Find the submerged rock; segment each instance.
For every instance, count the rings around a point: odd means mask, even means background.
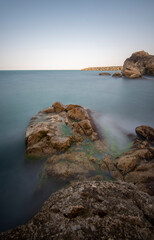
[[[131,57],[126,59],[124,63],[122,72],[124,76],[128,77],[129,78],[138,78],[142,76],[144,74],[150,75],[154,75],[154,55],[150,55],[146,52],[144,51],[141,51],[133,53]]]
[[[153,221],[154,223],[154,212],[153,203],[151,197],[147,194],[139,191],[134,185],[121,182],[100,182],[94,181],[90,182],[78,182],[69,187],[70,188],[63,189],[51,195],[51,196],[44,204],[40,211],[26,224],[15,228],[0,235],[0,239],[5,240],[14,239],[18,240],[37,239],[44,239],[48,240],[55,239],[62,239],[79,240],[77,239],[91,240],[95,239],[102,240],[107,240],[111,239],[116,240],[120,239],[137,240],[150,240],[154,238]]]

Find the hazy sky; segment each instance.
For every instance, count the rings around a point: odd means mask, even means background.
[[[132,52],[145,49],[144,50],[154,55],[154,0],[63,0],[0,0],[0,69],[78,69],[90,66],[101,66],[122,65],[124,60],[131,55]]]

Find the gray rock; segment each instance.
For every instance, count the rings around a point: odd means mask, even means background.
[[[154,218],[154,211],[151,197],[147,194],[139,191],[134,185],[122,182],[101,182],[94,181],[90,182],[78,182],[69,187],[70,188],[63,189],[53,194],[44,204],[41,210],[26,224],[1,234],[0,239],[5,240],[14,239],[19,240],[33,240],[66,239],[79,240],[77,239],[91,240],[95,239],[100,240],[121,240],[125,239],[130,240],[150,240],[154,239],[154,232],[153,228]]]

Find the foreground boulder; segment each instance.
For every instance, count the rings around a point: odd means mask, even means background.
[[[122,182],[100,182],[94,181],[90,182],[78,182],[69,187],[70,188],[63,189],[51,195],[51,196],[44,204],[41,210],[26,224],[1,234],[0,237],[3,240],[15,239],[17,240],[38,239],[46,239],[47,240],[54,239],[79,240],[77,239],[91,240],[95,239],[102,240],[107,240],[111,239],[116,240],[128,239],[132,240],[152,240],[154,237],[153,222],[154,224],[154,210],[151,197],[147,194],[139,191],[134,185]]]
[[[138,78],[142,76],[143,74],[148,75],[154,75],[154,55],[150,55],[146,52],[144,51],[141,51],[133,53],[131,57],[126,59],[124,63],[122,71],[123,75],[129,78]]]

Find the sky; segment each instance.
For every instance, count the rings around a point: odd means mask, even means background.
[[[124,60],[134,52],[142,50],[154,55],[154,0],[63,0],[0,0],[0,70],[44,70],[49,69],[53,70],[60,69],[79,69],[87,67],[108,66],[123,65]]]

